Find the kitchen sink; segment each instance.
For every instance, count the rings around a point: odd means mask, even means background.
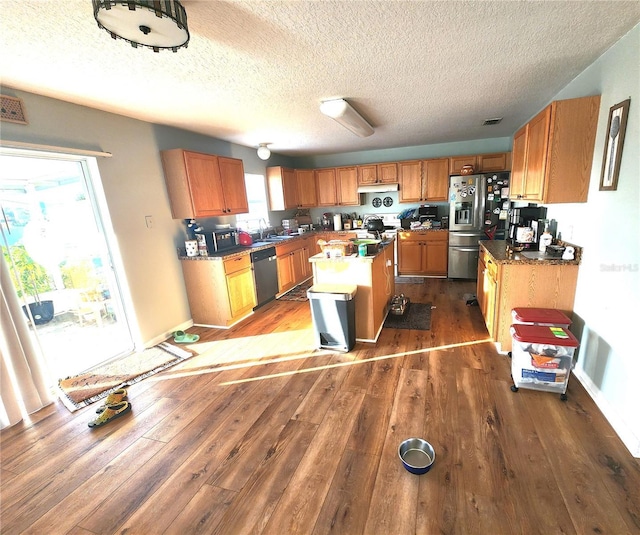
[[[288,236],[271,236],[264,238],[264,241],[271,242],[276,242],[285,240],[290,239],[295,237],[297,236],[290,236],[286,235]]]

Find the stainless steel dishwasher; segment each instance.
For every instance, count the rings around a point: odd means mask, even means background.
[[[270,247],[250,253],[256,292],[257,304],[254,310],[274,299],[278,291],[278,281],[276,255],[275,247]]]

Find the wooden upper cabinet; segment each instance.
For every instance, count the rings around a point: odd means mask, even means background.
[[[218,160],[226,209],[227,214],[247,213],[249,211],[243,164],[242,160],[238,159],[219,156]]]
[[[278,166],[276,167],[268,167],[266,171],[267,181],[267,187],[269,198],[269,204],[270,210],[279,211],[298,207],[298,197],[295,173],[293,169]]]
[[[588,194],[600,102],[600,95],[552,102],[514,135],[512,158],[516,185],[512,176],[510,195],[512,199],[548,203],[563,203],[586,202]]]
[[[367,185],[376,184],[378,181],[378,173],[376,164],[372,164],[370,165],[362,165],[358,166],[357,170],[358,176],[358,185]]]
[[[296,169],[295,173],[297,188],[298,207],[308,208],[317,206],[317,198],[315,174],[313,170],[301,169]]]
[[[247,212],[248,206],[242,160],[227,158],[178,149],[160,151],[173,219],[180,219],[203,217],[212,217]]]
[[[475,173],[477,169],[477,156],[471,155],[473,156],[457,156],[449,158],[449,175],[459,175],[463,166],[468,165],[473,166]]]
[[[425,160],[422,162],[423,176],[423,196],[422,200],[429,201],[448,201],[449,179],[449,160],[445,158],[443,159],[437,159]]]
[[[418,160],[412,161],[404,161],[398,163],[399,191],[399,202],[420,202],[422,198],[422,162]]]
[[[549,136],[549,129],[551,118],[551,107],[547,107],[529,122],[527,126],[527,144],[526,171],[524,185],[524,199],[542,201],[544,193],[543,190],[543,185]]]
[[[481,173],[505,171],[511,169],[511,152],[502,152],[504,153],[488,154],[482,154],[477,156],[477,171]]]
[[[513,153],[510,186],[510,196],[513,198],[521,198],[524,194],[524,181],[526,169],[526,146],[527,124],[515,133],[513,140],[512,155]]]
[[[318,206],[337,206],[338,202],[336,183],[336,172],[335,168],[328,168],[326,169],[316,169],[315,172],[316,183],[318,199]]]
[[[504,171],[509,170],[511,166],[511,153],[507,152],[502,153],[484,154],[465,156],[457,156],[449,158],[449,175],[459,175],[463,166],[470,165],[474,168],[474,173],[482,173]]]
[[[360,205],[360,196],[357,190],[357,167],[340,167],[336,169],[336,181],[338,204],[342,206],[355,206]]]
[[[357,181],[358,185],[369,185],[379,183],[398,183],[398,165],[395,161],[389,163],[363,165],[357,166]]]

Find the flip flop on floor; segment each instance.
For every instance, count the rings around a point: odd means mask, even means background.
[[[179,343],[193,343],[199,341],[199,335],[190,334],[180,330],[174,332],[174,342]]]
[[[107,406],[117,404],[128,399],[128,394],[126,389],[122,388],[109,394],[105,399],[102,406],[101,406],[96,409],[96,413],[101,413],[105,410]]]
[[[89,422],[88,425],[91,428],[99,427],[108,423],[114,419],[119,417],[131,411],[131,403],[124,401],[114,405],[108,405],[105,409],[96,419]]]

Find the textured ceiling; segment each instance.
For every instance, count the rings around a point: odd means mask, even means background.
[[[95,24],[90,0],[45,1],[0,0],[0,78],[3,85],[156,123],[175,126],[250,147],[267,141],[274,152],[294,156],[345,152],[509,136],[640,20],[640,1],[499,1],[259,1],[233,2],[184,0],[192,41],[177,53],[135,49],[123,40],[115,41]],[[321,100],[346,97],[376,129],[369,138],[357,137],[318,111]],[[484,118],[505,117],[499,126],[481,126]]]

